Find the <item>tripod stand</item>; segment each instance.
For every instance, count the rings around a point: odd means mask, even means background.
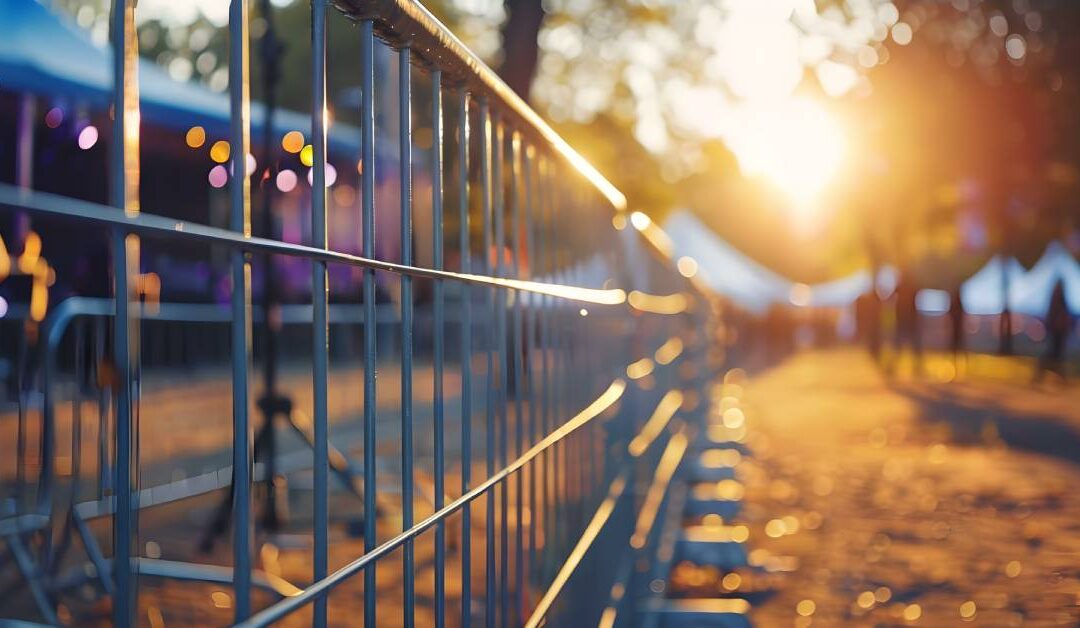
[[[291,423],[292,400],[277,392],[277,357],[276,334],[281,326],[276,316],[278,300],[277,287],[275,282],[273,257],[267,253],[264,257],[263,297],[264,324],[262,328],[266,358],[264,373],[265,394],[256,402],[263,416],[263,423],[254,441],[253,457],[256,462],[262,461],[265,471],[263,479],[266,489],[266,499],[262,519],[263,526],[270,531],[279,530],[284,521],[277,502],[275,458],[277,451],[275,419],[279,414]],[[274,120],[277,87],[281,77],[281,57],[285,48],[276,35],[270,0],[261,0],[259,6],[267,27],[260,45],[260,55],[264,65],[265,113],[262,141],[264,158],[268,172],[276,162],[277,153],[274,138]],[[234,480],[199,545],[202,551],[209,552],[218,536],[224,533],[230,522],[234,495],[235,471]],[[273,240],[278,234],[273,214],[273,185],[263,185],[262,190],[262,233]],[[233,438],[243,438],[247,436],[236,434]]]

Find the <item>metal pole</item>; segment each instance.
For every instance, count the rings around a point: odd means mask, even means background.
[[[483,130],[481,149],[482,220],[483,232],[482,271],[491,274],[492,231],[491,226],[492,180],[492,120],[488,101],[484,98],[481,102],[481,123]],[[494,628],[496,620],[496,606],[495,599],[497,583],[495,569],[495,493],[493,489],[486,494],[485,545],[485,628]],[[489,478],[495,473],[495,415],[494,358],[493,349],[495,341],[493,327],[489,322],[485,341],[487,362],[485,388],[486,413],[485,434],[486,472]],[[495,301],[493,288],[486,288],[485,292],[488,317],[493,312]]]
[[[525,446],[523,392],[526,365],[524,361],[523,320],[521,302],[522,292],[514,292],[512,330],[512,354],[514,362],[515,440],[515,457],[523,453]],[[523,187],[521,183],[521,142],[517,133],[511,133],[511,155],[510,192],[513,212],[511,227],[511,272],[515,278],[521,279],[519,260],[521,254],[522,204]],[[515,507],[516,511],[514,577],[515,586],[512,625],[520,625],[523,613],[524,582],[524,482],[525,468],[515,476]]]
[[[115,455],[116,461],[114,485],[116,504],[113,526],[114,559],[113,567],[116,590],[113,602],[113,623],[117,626],[133,625],[135,621],[137,585],[133,563],[134,552],[133,537],[137,530],[137,506],[134,492],[137,485],[137,459],[133,454],[137,424],[137,393],[134,380],[134,362],[138,356],[137,326],[129,306],[133,291],[131,274],[138,272],[139,239],[118,226],[112,230],[112,246],[116,314],[114,318],[114,358],[119,381],[116,403]],[[132,216],[139,212],[139,155],[137,45],[134,20],[134,0],[113,0],[111,19],[113,58],[113,136],[111,160],[111,204]]]
[[[501,469],[508,463],[508,388],[507,323],[507,290],[501,287],[496,289],[495,310],[496,357],[498,373],[497,385],[498,443],[498,463]],[[494,126],[495,141],[492,154],[493,162],[492,170],[494,182],[493,193],[493,223],[496,277],[505,278],[507,274],[504,257],[505,247],[505,209],[503,165],[505,142],[503,121],[497,120]],[[502,583],[499,599],[500,616],[503,625],[508,624],[509,610],[509,536],[508,521],[509,505],[508,490],[509,482],[502,482],[498,487],[500,502],[500,579]]]
[[[461,494],[468,493],[471,481],[472,447],[471,435],[472,421],[472,344],[471,289],[467,284],[462,286],[461,307]],[[471,272],[469,180],[469,93],[464,87],[459,90],[459,107],[460,111],[458,156],[459,176],[459,242],[460,270],[463,274]],[[460,555],[461,565],[461,624],[463,628],[468,628],[471,624],[471,504],[462,508],[462,534]]]
[[[328,566],[328,534],[329,518],[328,495],[328,412],[327,399],[328,377],[328,327],[327,312],[328,304],[327,263],[321,259],[312,262],[313,346],[314,482],[314,528],[313,581],[318,581],[326,577]],[[326,123],[327,117],[326,94],[327,69],[326,64],[327,39],[326,24],[327,0],[312,0],[312,146],[313,150],[312,183],[312,229],[313,247],[328,249],[326,205]],[[316,597],[314,608],[314,625],[323,627],[326,622],[326,596]]]
[[[376,385],[376,278],[374,268],[365,268],[363,273],[364,351],[364,388],[363,411],[364,433],[363,439],[364,495],[364,553],[373,551],[376,546],[376,425],[377,414]],[[363,255],[374,258],[374,173],[375,169],[374,132],[374,45],[373,22],[365,19],[361,24],[361,133],[362,151],[361,174]],[[364,572],[364,626],[376,626],[376,565],[372,564]]]
[[[233,529],[235,621],[242,621],[250,615],[251,564],[252,542],[250,513],[252,464],[248,406],[248,369],[251,357],[250,342],[250,268],[242,249],[234,247],[230,253],[232,271],[231,320],[232,352],[233,441],[234,525]],[[246,166],[250,140],[249,59],[248,14],[247,0],[231,0],[229,16],[230,46],[229,70],[230,114],[230,151],[232,174],[230,185],[230,229],[250,238],[250,184]]]
[[[412,526],[414,493],[413,482],[413,381],[413,310],[412,277],[406,274],[401,274],[401,341],[402,345],[401,396],[402,530],[406,530]],[[400,186],[400,232],[401,260],[403,265],[412,265],[412,211],[411,140],[412,127],[411,114],[411,49],[407,45],[399,51],[399,141],[400,159],[399,164]],[[404,624],[406,628],[411,628],[414,622],[415,598],[414,543],[410,540],[403,545],[403,576]]]
[[[443,384],[444,353],[444,281],[438,278],[434,283],[434,333],[433,344],[434,392],[434,507],[437,512],[444,504],[445,491],[444,428]],[[443,125],[442,72],[436,69],[432,73],[432,160],[433,264],[438,271],[444,269],[443,230]],[[440,521],[435,528],[435,621],[438,628],[445,626],[445,521]]]

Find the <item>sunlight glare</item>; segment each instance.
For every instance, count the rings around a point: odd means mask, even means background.
[[[804,214],[816,211],[818,198],[838,172],[844,156],[845,144],[843,132],[836,120],[823,108],[813,101],[797,98],[769,106],[744,107],[740,112],[742,123],[732,127],[726,137],[744,174],[764,178],[788,196],[796,212]]]

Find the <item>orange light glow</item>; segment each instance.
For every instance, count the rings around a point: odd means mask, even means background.
[[[219,140],[213,144],[210,150],[210,156],[213,161],[220,164],[227,162],[231,152],[229,143],[223,140]]]
[[[304,136],[301,132],[293,130],[295,131],[290,131],[283,136],[282,143],[282,148],[287,152],[293,154],[300,152],[304,147]]]
[[[195,149],[201,147],[205,143],[206,137],[204,128],[200,126],[192,126],[187,132],[185,136],[185,141],[188,147]]]

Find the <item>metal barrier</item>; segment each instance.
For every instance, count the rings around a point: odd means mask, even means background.
[[[45,325],[40,487],[35,505],[18,502],[15,513],[0,513],[0,532],[18,561],[46,621],[56,622],[55,597],[69,580],[40,581],[50,571],[24,541],[54,527],[55,382],[64,331],[75,313],[110,319],[114,370],[111,475],[105,472],[108,447],[102,447],[97,500],[72,506],[71,512],[102,590],[111,597],[115,625],[135,624],[140,576],[232,583],[235,623],[264,626],[306,608],[314,625],[326,625],[330,592],[363,572],[363,625],[379,624],[376,569],[400,553],[402,625],[413,626],[418,605],[416,541],[429,531],[434,534],[432,617],[435,624],[538,625],[564,616],[596,623],[634,553],[651,548],[666,486],[704,412],[714,311],[707,293],[677,272],[661,232],[641,215],[631,223],[624,197],[419,4],[410,0],[340,0],[333,6],[360,27],[360,221],[363,256],[329,249],[327,233],[327,19],[341,19],[324,0],[312,0],[312,99],[311,240],[306,246],[251,234],[251,176],[231,176],[229,230],[139,211],[138,108],[133,0],[115,0],[112,20],[115,92],[111,177],[112,207],[0,185],[0,212],[110,231],[114,301],[70,300],[55,307]],[[253,463],[252,421],[253,321],[267,321],[268,309],[252,307],[252,265],[257,255],[306,260],[312,266],[311,305],[293,305],[284,318],[311,328],[312,571],[306,587],[265,578],[254,569],[253,484],[267,478]],[[216,321],[230,326],[232,465],[176,485],[139,487],[138,423],[154,420],[154,408],[140,408],[140,336],[147,320]],[[224,488],[231,489],[232,568],[223,570],[147,558],[136,543],[140,510]],[[155,243],[229,251],[230,306],[163,303],[149,312],[135,290],[141,246]],[[379,343],[375,321],[393,319],[400,343],[400,407],[396,408],[401,495],[399,531],[380,539],[376,426],[388,410],[377,404]],[[362,464],[354,465],[331,445],[328,397],[330,322],[362,328]],[[376,259],[376,143],[376,92],[397,90],[400,260]],[[231,173],[246,172],[250,130],[248,2],[233,0],[230,9]],[[330,472],[363,499],[363,552],[330,571]],[[429,359],[433,375],[431,430],[432,462],[431,514],[417,518],[415,359]],[[431,177],[432,266],[415,264],[413,173],[418,167]],[[426,155],[413,154],[414,68],[428,76],[432,144]],[[356,304],[347,310],[328,302],[328,266],[361,268],[363,280]],[[431,282],[431,299],[419,306],[431,329],[431,356],[416,350],[416,281]],[[397,50],[397,85],[375,82],[375,48],[385,43]],[[112,559],[107,560],[84,522],[94,516],[112,516]],[[376,305],[379,273],[397,278],[398,307]],[[446,410],[455,391],[461,434],[447,434]],[[255,611],[252,586],[268,588],[281,598]],[[457,609],[447,608],[449,580],[459,584]],[[446,370],[456,368],[461,388],[446,390]],[[455,270],[447,269],[446,245],[462,260]],[[446,208],[455,208],[456,234],[447,229]],[[449,466],[459,469],[459,486],[446,482]],[[448,441],[456,437],[459,456],[448,460]],[[473,564],[474,549],[483,546],[483,564]],[[482,573],[484,585],[473,591],[474,575]],[[456,517],[460,538],[448,540]],[[453,328],[459,347],[447,346]],[[110,431],[103,410],[101,434]]]

